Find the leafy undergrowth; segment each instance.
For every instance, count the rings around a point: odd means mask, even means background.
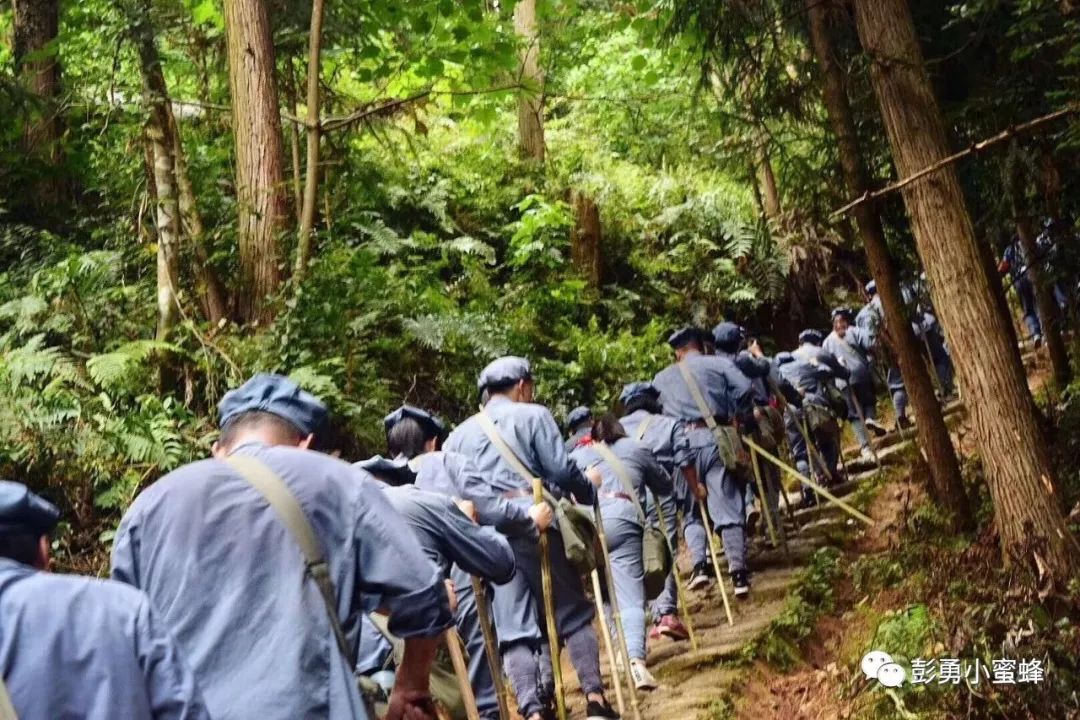
[[[880,524],[874,532],[863,534],[844,555],[827,548],[814,557],[785,614],[746,653],[752,663],[731,694],[715,701],[709,717],[763,720],[798,718],[920,719],[953,718],[1080,718],[1080,588],[1075,585],[1041,596],[1022,569],[1004,569],[989,516],[984,487],[973,462],[964,467],[972,494],[979,497],[981,530],[972,540],[949,533],[947,520],[921,491],[921,483],[911,473],[890,479],[872,503],[871,514]],[[907,671],[907,682],[898,689],[887,689],[864,677],[859,662],[870,649],[886,651]],[[1043,681],[1008,684],[994,681],[993,660],[1041,660]],[[912,660],[960,660],[960,681],[939,682],[944,671],[934,668],[935,679],[927,684],[912,684]]]

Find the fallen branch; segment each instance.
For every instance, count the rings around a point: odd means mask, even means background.
[[[868,190],[862,195],[832,213],[830,219],[843,215],[860,205],[901,189],[922,178],[953,164],[966,156],[980,152],[989,147],[1072,114],[1080,112],[1080,104],[1071,104],[1063,108],[1043,116],[1010,127],[991,137],[975,143],[963,150],[952,154],[913,174],[906,178],[891,183],[875,191]]]

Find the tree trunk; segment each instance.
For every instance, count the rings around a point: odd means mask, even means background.
[[[275,313],[270,298],[279,288],[282,276],[279,234],[284,224],[288,206],[287,195],[283,181],[282,158],[283,147],[275,72],[274,50],[265,0],[224,0],[224,7],[236,153],[236,180],[239,211],[239,255],[241,279],[237,308],[240,319],[246,321],[270,321]]]
[[[857,227],[865,248],[870,271],[881,297],[887,334],[915,414],[918,439],[930,472],[932,494],[939,504],[951,514],[955,530],[971,528],[973,519],[963,485],[960,467],[941,409],[935,397],[933,383],[922,360],[922,348],[912,329],[904,306],[899,282],[886,242],[880,216],[875,205],[868,202],[857,206],[854,213]],[[819,0],[806,0],[811,41],[821,74],[825,106],[837,143],[842,172],[849,194],[858,197],[867,191],[869,184],[846,89],[843,71],[834,53],[828,21],[829,8]]]
[[[521,53],[521,64],[519,72],[519,81],[524,87],[518,92],[518,116],[519,148],[523,157],[542,163],[545,157],[545,146],[543,116],[543,92],[544,80],[539,61],[539,52],[540,48],[536,12],[536,0],[519,0],[514,9],[514,22],[515,30],[523,46]]]
[[[179,296],[179,278],[180,214],[178,202],[172,140],[170,132],[170,101],[165,83],[150,17],[150,2],[126,4],[129,31],[134,42],[139,60],[143,101],[148,111],[144,132],[152,162],[153,192],[155,196],[155,223],[157,236],[156,275],[158,316],[156,338],[160,341],[169,341],[180,318]],[[166,357],[160,365],[161,384],[163,388],[174,388],[178,374]]]
[[[216,325],[228,315],[227,295],[224,285],[211,263],[206,244],[203,220],[198,208],[195,192],[188,173],[182,138],[176,119],[168,106],[169,126],[172,142],[175,175],[179,192],[179,209],[182,223],[181,228],[186,236],[195,258],[194,274],[197,293],[204,316],[212,325]],[[160,80],[164,88],[164,77]]]
[[[954,166],[947,166],[904,187],[903,196],[933,298],[949,342],[993,498],[1005,564],[1015,561],[1041,568],[1063,587],[1080,569],[1080,549],[1064,521],[1054,491],[1053,474],[1018,351],[995,306],[991,280],[984,271],[977,242]],[[871,62],[871,76],[899,177],[908,177],[950,154],[944,125],[924,64],[907,0],[855,0],[858,36]]]
[[[770,157],[764,143],[764,138],[758,133],[758,145],[756,149],[759,184],[765,215],[769,222],[778,225],[781,221],[781,205],[779,193]]]
[[[288,122],[292,170],[291,176],[292,182],[293,202],[297,226],[300,226],[303,203],[303,185],[301,164],[299,128],[297,122]],[[286,86],[286,99],[291,112],[299,116],[298,92],[297,87],[298,83],[294,62],[290,58],[289,65],[289,80]]]
[[[318,196],[319,168],[320,120],[320,68],[323,12],[324,0],[313,0],[312,13],[309,36],[309,52],[306,105],[307,103],[307,143],[306,176],[299,232],[297,253],[294,272],[294,281],[298,287],[305,277],[311,252],[313,229]]]
[[[60,65],[55,47],[49,48],[57,39],[59,18],[59,0],[13,0],[13,55],[15,68],[21,84],[37,100],[37,106],[28,112],[23,137],[23,148],[28,155],[43,161],[51,172],[60,166],[60,124],[55,101],[60,89]],[[46,175],[34,188],[34,205],[39,208],[45,208],[56,203],[60,195],[59,179],[53,175]]]
[[[571,235],[571,256],[574,265],[594,289],[599,287],[601,279],[601,246],[602,228],[598,208],[592,198],[585,194],[577,191],[571,191],[571,202],[575,217],[575,226]]]
[[[135,43],[140,65],[143,101],[149,111],[144,131],[151,150],[154,187],[156,199],[158,320],[157,337],[161,340],[168,339],[179,318],[178,302],[180,217],[175,176],[173,149],[169,131],[169,98],[164,81],[149,15],[149,3],[140,3],[137,8],[129,8],[129,28]]]
[[[1030,217],[1020,215],[1016,222],[1017,234],[1027,260],[1027,272],[1032,284],[1043,334],[1050,360],[1055,383],[1059,391],[1066,388],[1071,378],[1071,370],[1066,347],[1061,334],[1062,323],[1058,306],[1053,294],[1052,285],[1039,258],[1035,230]]]

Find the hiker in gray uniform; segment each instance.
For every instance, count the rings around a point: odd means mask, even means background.
[[[768,377],[771,367],[769,360],[752,355],[743,346],[745,335],[743,328],[733,322],[723,321],[714,328],[712,334],[716,355],[730,360],[752,385],[755,380],[762,380]],[[752,537],[760,519],[760,512],[757,501],[756,480],[752,474],[747,479],[745,500],[747,508],[747,534]],[[742,430],[754,436],[758,435],[757,421],[755,412],[755,421],[752,426]]]
[[[849,373],[848,380],[835,379],[836,387],[843,393],[848,406],[847,419],[851,424],[864,460],[874,460],[868,429],[879,436],[886,434],[886,429],[876,421],[876,398],[872,370],[873,337],[855,325],[851,326],[851,309],[844,307],[833,309],[832,316],[833,329],[823,342],[822,348],[832,354]]]
[[[186,465],[145,488],[121,521],[112,552],[112,577],[144,590],[172,633],[202,688],[211,716],[224,719],[303,718],[367,718],[354,675],[360,616],[379,609],[388,612],[390,632],[405,639],[406,651],[389,704],[388,718],[433,714],[428,682],[431,664],[445,629],[453,623],[444,581],[417,546],[413,534],[368,473],[322,453],[306,450],[325,421],[327,411],[321,402],[282,376],[258,375],[223,397],[219,407],[222,433],[213,450],[214,458]]]
[[[590,408],[583,406],[577,406],[566,415],[566,424],[569,435],[565,443],[567,453],[571,452],[581,444],[591,442],[591,429],[593,417]]]
[[[839,458],[839,427],[835,416],[847,410],[842,398],[830,398],[830,386],[836,378],[846,379],[849,373],[832,355],[820,347],[823,338],[820,332],[810,329],[799,334],[800,347],[795,352],[778,354],[777,361],[780,372],[803,397],[802,409],[796,413],[791,407],[785,419],[788,438],[797,462],[797,469],[805,475],[815,475],[824,485],[832,485],[839,480],[836,469]],[[805,505],[816,504],[816,495],[804,486],[802,499]],[[813,446],[807,446],[803,434],[809,434]]]
[[[548,526],[552,519],[552,509],[546,504],[523,507],[495,492],[468,458],[460,454],[438,449],[438,443],[446,434],[444,425],[437,417],[423,409],[404,404],[384,418],[389,455],[398,459],[404,458],[415,473],[415,487],[471,503],[478,524],[492,527],[509,537],[523,537],[536,542],[539,525]],[[469,573],[456,566],[450,571],[458,601],[456,616],[458,629],[468,652],[469,673],[480,716],[486,719],[499,717],[498,699],[478,614],[472,581]],[[494,658],[497,667],[500,659]]]
[[[663,415],[659,400],[659,392],[650,382],[634,382],[624,386],[619,398],[624,414],[619,420],[628,436],[641,441],[651,449],[655,458],[672,478],[673,486],[672,492],[658,496],[666,525],[664,529],[672,549],[677,551],[679,544],[678,519],[679,512],[684,513],[683,524],[688,546],[695,566],[708,564],[705,529],[701,522],[689,512],[691,501],[686,475],[694,476],[696,483],[696,470],[686,430],[682,421]],[[677,589],[674,574],[677,570],[674,566],[667,580],[663,591],[654,601],[651,610],[653,625],[649,635],[649,639],[658,639],[662,636],[680,641],[689,639],[689,632],[679,618]],[[659,527],[659,516],[654,498],[650,494],[646,507],[649,525]]]
[[[143,592],[114,581],[50,573],[50,536],[60,517],[59,509],[20,483],[0,480],[0,717],[7,717],[3,707],[8,704],[24,720],[75,718],[90,720],[210,720],[198,685],[161,618]]]
[[[356,464],[376,478],[390,502],[406,521],[417,537],[420,548],[444,578],[452,580],[455,587],[472,588],[468,579],[472,574],[494,584],[508,583],[514,572],[514,556],[506,539],[492,528],[475,524],[464,508],[456,504],[453,498],[441,493],[425,491],[415,484],[416,478],[408,460],[402,455],[393,460],[375,456]],[[481,718],[498,718],[500,709],[489,670],[484,677],[491,685],[478,687],[470,677]],[[358,667],[365,668],[380,665],[385,645],[377,642],[372,649],[375,657],[368,657],[362,642]],[[478,628],[473,600],[471,617],[466,613],[466,631]],[[479,660],[487,664],[481,633],[479,645]],[[455,589],[458,618],[463,617],[462,608]],[[466,579],[464,584],[454,578],[451,567]],[[476,665],[475,660],[470,649],[470,665]]]
[[[879,348],[886,357],[886,383],[894,409],[897,430],[907,429],[911,424],[907,414],[908,398],[901,373],[887,345],[879,342],[884,321],[884,313],[881,299],[876,290],[876,282],[871,280],[863,287],[871,300],[860,309],[855,318],[855,325],[867,334],[872,345]]]
[[[556,497],[570,496],[587,505],[595,503],[595,486],[600,474],[589,480],[569,458],[555,420],[545,407],[533,403],[534,385],[528,360],[516,357],[502,357],[487,365],[478,378],[478,390],[489,398],[482,411],[460,424],[447,438],[445,449],[468,456],[495,492],[526,508],[532,504],[531,478],[521,476],[505,453],[511,454],[533,476],[541,479],[547,491]],[[541,649],[546,633],[538,545],[532,538],[509,538],[518,566],[511,582],[495,588],[493,611],[505,670],[514,687],[520,714],[527,720],[539,719],[549,710],[551,698],[542,697],[539,682]],[[592,624],[594,606],[585,594],[580,575],[567,561],[560,533],[551,531],[548,535],[557,630],[573,664],[587,702],[586,714],[589,719],[601,720],[618,717],[605,698],[599,663],[599,644]]]
[[[581,469],[596,468],[602,476],[602,481],[597,491],[605,535],[610,554],[612,578],[629,654],[631,675],[638,690],[656,689],[656,681],[646,666],[645,604],[646,600],[642,554],[643,534],[647,521],[643,505],[648,494],[670,495],[672,491],[672,482],[669,474],[656,460],[651,449],[643,442],[627,437],[625,430],[614,415],[608,413],[595,421],[591,431],[592,443],[579,445],[570,456]],[[609,614],[608,622],[615,638],[617,631],[608,606]]]
[[[782,404],[794,407],[796,412],[801,405],[801,396],[779,373],[773,359],[766,356],[756,338],[748,339],[744,328],[732,323],[722,323],[713,329],[718,354],[722,351],[734,358],[751,381],[755,427],[751,437],[766,451],[778,454],[784,431],[784,418],[778,407]],[[779,515],[779,494],[781,486],[780,470],[774,465],[759,458],[758,469],[765,486],[762,491],[773,519],[773,526],[783,531]],[[766,541],[771,544],[771,538],[766,537]]]
[[[745,488],[748,470],[735,425],[737,421],[752,424],[752,391],[749,381],[728,359],[703,354],[702,330],[686,327],[673,333],[667,341],[675,353],[676,361],[655,376],[652,383],[660,392],[660,400],[664,414],[685,422],[698,476],[691,481],[693,493],[698,500],[706,502],[711,523],[722,539],[736,595],[740,599],[749,595],[750,575],[746,560],[745,525],[746,521]]]

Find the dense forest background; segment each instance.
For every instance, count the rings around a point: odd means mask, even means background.
[[[287,372],[330,401],[346,427],[357,458],[382,449],[381,415],[403,400],[432,408],[455,421],[472,411],[477,368],[496,354],[511,352],[534,359],[542,399],[559,415],[578,403],[611,404],[621,384],[650,375],[669,358],[663,339],[673,326],[735,319],[782,348],[806,325],[824,326],[834,303],[860,304],[869,273],[853,223],[833,211],[849,202],[808,33],[808,10],[823,4],[872,182],[896,177],[849,9],[833,3],[763,0],[626,3],[521,0],[517,5],[445,0],[408,3],[257,0],[15,0],[0,4],[0,352],[0,466],[61,498],[70,510],[59,555],[106,541],[117,515],[148,481],[205,452],[214,429],[213,409],[224,391],[256,370]],[[1071,5],[1046,1],[916,2],[911,3],[930,74],[956,149],[1076,102],[1080,47]],[[1019,216],[1075,218],[1077,124],[1068,116],[1000,143],[958,164],[978,236],[995,255]],[[899,193],[880,203],[889,249],[903,277],[920,270]],[[1065,252],[1057,271],[1068,273],[1077,262]]]

